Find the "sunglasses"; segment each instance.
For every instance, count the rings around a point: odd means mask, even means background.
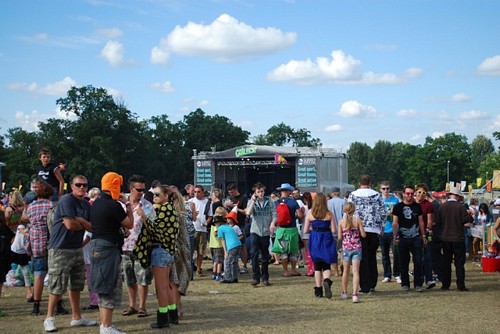
[[[387,187],[382,187],[381,190],[388,190],[391,188]]]
[[[86,183],[74,183],[73,185],[78,188],[82,188],[81,187],[85,188],[89,185]]]
[[[153,193],[153,195],[156,197],[158,197],[164,194],[158,192],[157,193]]]
[[[405,192],[405,195],[411,196],[414,195],[414,192]]]
[[[417,191],[417,194],[424,195],[428,194],[427,193],[426,191],[419,191],[421,190]]]
[[[138,192],[144,192],[145,190],[145,188],[133,188]]]

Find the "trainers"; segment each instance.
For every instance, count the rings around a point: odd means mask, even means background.
[[[346,292],[342,292],[340,297],[342,300],[346,300],[348,298],[348,294]]]
[[[402,289],[404,291],[409,291],[409,287],[407,286],[403,286]]]
[[[55,318],[53,317],[49,317],[44,320],[44,328],[46,332],[56,332],[57,330],[56,326],[55,325]]]
[[[245,267],[244,267],[240,270],[240,274],[244,274],[248,273],[248,269]]]
[[[93,326],[97,325],[97,322],[93,320],[88,319],[83,316],[78,320],[74,319],[71,320],[70,325],[70,326],[74,327],[81,326]]]
[[[260,282],[259,280],[254,280],[256,279],[252,280],[251,284],[252,286],[256,286],[261,283]]]
[[[396,276],[396,281],[398,284],[402,284],[402,281],[400,276]]]
[[[359,298],[358,295],[353,295],[352,298],[353,303],[358,303],[359,302]]]
[[[423,292],[423,288],[420,286],[416,286],[415,289],[416,292]]]
[[[100,334],[127,334],[119,330],[114,326],[108,327],[104,327],[101,323],[100,328]]]
[[[427,284],[426,290],[427,289],[431,289],[435,287],[436,285],[437,284],[433,281],[429,281]]]
[[[271,283],[267,280],[263,280],[263,285],[265,286],[269,286],[270,284]]]
[[[382,283],[387,283],[391,281],[392,280],[388,277],[385,277],[382,281]]]

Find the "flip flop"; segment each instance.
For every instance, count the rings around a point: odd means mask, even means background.
[[[282,275],[284,277],[288,277],[291,275],[288,273],[283,272]]]
[[[145,309],[139,309],[137,313],[137,315],[139,318],[146,317],[149,315]]]
[[[123,317],[124,316],[128,316],[138,313],[138,310],[135,309],[131,307],[128,307],[127,309],[122,312]]]
[[[292,276],[301,276],[301,273],[297,272],[292,272],[292,273],[288,275]]]

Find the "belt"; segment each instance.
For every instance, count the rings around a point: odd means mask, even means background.
[[[133,251],[123,251],[123,254],[129,256],[133,255]]]
[[[318,232],[327,232],[331,231],[330,229],[326,228],[314,228],[313,231]]]
[[[157,243],[156,243],[152,245],[152,249],[160,248],[165,249],[161,244]]]

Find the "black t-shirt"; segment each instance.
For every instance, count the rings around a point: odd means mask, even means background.
[[[59,189],[59,181],[55,175],[54,172],[56,169],[60,169],[55,164],[51,163],[47,164],[49,165],[45,166],[40,165],[38,171],[38,176],[41,177],[57,190]]]
[[[418,203],[414,202],[409,205],[405,204],[404,202],[400,202],[395,205],[393,209],[393,215],[398,217],[399,227],[399,238],[413,238],[419,236],[419,216],[422,216],[422,211],[421,207]]]
[[[112,199],[110,195],[103,192],[100,198],[96,199],[91,208],[90,215],[90,219],[92,226],[92,239],[103,239],[116,244],[120,249],[123,245],[124,239],[120,233],[121,223],[127,216],[127,214],[120,203]]]
[[[238,209],[242,209],[245,210],[247,206],[248,202],[248,198],[243,194],[240,193],[238,196],[231,196],[228,198],[232,201],[231,202],[235,204],[238,203]],[[242,229],[245,225],[246,219],[246,215],[238,211],[237,215],[238,219],[238,226]]]

